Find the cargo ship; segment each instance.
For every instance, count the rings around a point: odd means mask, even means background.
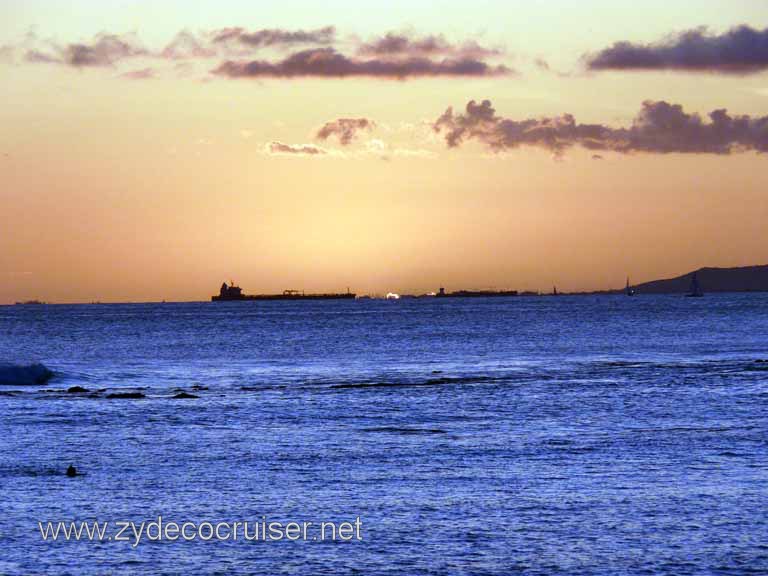
[[[466,290],[462,290],[451,292],[446,292],[442,286],[435,295],[435,297],[460,297],[464,298],[475,297],[502,297],[517,296],[519,291],[513,290],[504,291],[482,290],[472,291]]]
[[[241,288],[230,282],[230,286],[223,282],[219,294],[211,297],[211,302],[224,301],[243,301],[266,300],[326,300],[355,299],[356,294],[351,292],[341,293],[305,294],[304,291],[294,290],[286,290],[279,294],[261,294],[251,295],[243,294]]]

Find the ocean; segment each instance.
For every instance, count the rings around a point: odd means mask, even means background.
[[[709,294],[702,298],[640,295],[345,301],[23,306],[0,307],[0,433],[0,574],[400,574],[469,575],[768,574],[768,294]],[[43,540],[38,522],[71,521],[136,522],[157,520],[213,524],[236,521],[359,522],[361,537],[350,540],[148,540]],[[38,362],[54,374],[45,384],[34,383],[38,373],[25,367]],[[64,472],[71,463],[81,474],[70,479]]]

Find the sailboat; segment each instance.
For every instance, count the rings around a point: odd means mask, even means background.
[[[686,294],[686,297],[701,297],[704,295],[699,283],[697,275],[697,271],[692,274],[690,289],[689,293]]]
[[[635,294],[635,289],[632,287],[630,285],[629,277],[627,277],[625,292],[627,296],[634,296]]]

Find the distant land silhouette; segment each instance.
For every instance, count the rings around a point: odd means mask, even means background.
[[[704,267],[673,278],[655,280],[634,285],[628,278],[625,288],[570,292],[560,291],[554,286],[552,292],[505,290],[467,290],[463,289],[450,292],[441,287],[438,292],[418,294],[389,294],[387,300],[391,296],[397,299],[426,298],[519,296],[604,295],[626,294],[631,296],[646,294],[677,294],[698,295],[721,292],[768,292],[768,265],[751,266],[726,268]],[[335,293],[306,294],[299,290],[287,290],[279,294],[243,294],[239,287],[222,283],[219,294],[211,297],[210,301],[288,300],[354,300],[385,299],[381,295],[358,295],[353,292]],[[55,303],[36,300],[16,301],[16,306],[38,306]],[[101,304],[101,301],[93,301],[88,304]]]
[[[725,268],[704,267],[674,278],[656,280],[632,286],[637,294],[687,293],[691,287],[693,275],[697,275],[698,282],[703,292],[751,292],[768,291],[768,265]],[[614,292],[623,292],[623,290],[617,290]]]

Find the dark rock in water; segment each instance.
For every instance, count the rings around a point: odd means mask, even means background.
[[[24,365],[0,364],[0,385],[38,385],[47,383],[54,375],[52,371],[42,364],[38,364]]]
[[[184,392],[180,392],[178,393],[171,398],[175,399],[195,399],[199,398],[198,396]]]
[[[142,399],[146,397],[143,393],[139,392],[126,392],[124,393],[116,393],[108,394],[105,398],[112,399]]]
[[[86,393],[89,391],[88,390],[82,387],[78,386],[74,386],[67,389],[67,393]]]
[[[66,475],[69,477],[73,477],[77,476],[77,472],[76,468],[72,465],[69,465],[69,466],[66,471]]]

